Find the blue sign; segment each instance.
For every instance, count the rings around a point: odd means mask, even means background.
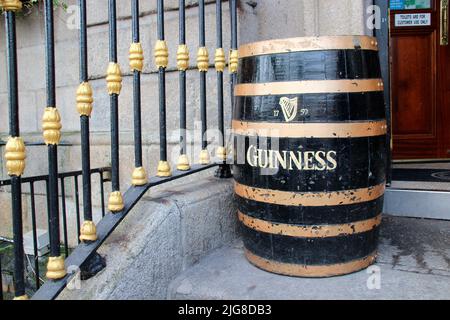
[[[393,10],[401,10],[405,8],[405,0],[391,0],[390,3],[390,9]]]
[[[393,10],[406,10],[425,9],[429,9],[432,7],[431,4],[431,0],[391,0],[390,3],[390,9]]]

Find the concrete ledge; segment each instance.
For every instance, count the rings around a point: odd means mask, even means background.
[[[232,180],[220,180],[212,177],[214,170],[209,170],[207,175],[197,176],[173,187],[174,184],[168,185],[166,190],[153,191],[141,201],[100,249],[99,253],[106,258],[107,268],[91,280],[81,282],[81,289],[72,291],[67,289],[60,295],[59,299],[166,299],[168,285],[178,274],[198,261],[209,252],[237,239],[238,230],[233,199]]]

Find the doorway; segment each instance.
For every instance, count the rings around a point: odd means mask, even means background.
[[[381,12],[381,29],[376,29],[375,34],[378,40],[383,78],[385,85],[386,115],[389,125],[388,139],[391,146],[391,151],[388,155],[387,186],[383,213],[403,216],[450,220],[448,208],[450,204],[450,124],[450,69],[450,48],[448,44],[449,12],[449,0],[372,0]]]
[[[450,158],[450,112],[450,47],[448,43],[448,8],[449,0],[391,0],[389,13],[390,41],[389,49],[391,82],[390,89],[392,125],[392,155],[394,160],[415,159],[429,159]]]

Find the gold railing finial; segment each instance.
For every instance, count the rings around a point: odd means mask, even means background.
[[[61,118],[57,108],[53,107],[46,107],[44,113],[42,120],[42,125],[44,142],[48,145],[58,145],[60,141],[61,135],[61,129],[62,127],[61,122]]]
[[[226,61],[225,52],[223,48],[217,48],[215,52],[215,67],[218,72],[224,72],[226,65]]]
[[[202,149],[200,153],[199,162],[201,165],[208,165],[210,162],[210,157],[209,153],[207,149]]]
[[[216,156],[222,161],[226,161],[227,159],[227,152],[225,147],[221,146],[217,148],[216,152]]]
[[[237,73],[238,69],[238,64],[239,60],[238,51],[236,50],[232,50],[230,51],[229,62],[229,72],[232,73]]]
[[[107,76],[106,78],[108,90],[109,95],[115,94],[118,95],[120,94],[122,87],[122,79],[121,70],[119,64],[114,62],[110,62],[107,69]]]
[[[170,164],[166,161],[159,161],[157,171],[157,176],[160,177],[170,177],[172,173],[171,172]]]
[[[82,241],[96,241],[97,239],[97,233],[95,224],[93,221],[89,221],[87,220],[85,221],[84,221],[82,226],[80,230],[80,235],[79,239]]]
[[[188,156],[185,154],[181,154],[178,159],[177,165],[177,169],[181,171],[186,171],[190,170],[190,165]]]
[[[189,67],[189,50],[186,44],[182,44],[178,46],[177,55],[177,66],[179,71],[186,71]]]
[[[82,115],[90,117],[93,107],[93,91],[91,86],[88,82],[84,82],[79,85],[79,86],[77,90],[76,97],[77,106],[77,110],[81,117]]]
[[[137,71],[142,72],[144,64],[144,58],[143,49],[141,43],[132,43],[129,50],[129,63],[131,71]]]
[[[209,56],[208,49],[205,47],[201,47],[198,49],[197,58],[197,66],[199,71],[202,72],[207,72],[209,67]]]
[[[48,279],[57,280],[62,278],[66,276],[65,262],[63,257],[61,256],[57,256],[59,257],[49,257],[49,259],[47,265],[47,269],[46,276]]]
[[[119,191],[115,191],[110,194],[108,202],[108,210],[112,212],[119,212],[123,210],[124,206],[123,198],[121,192]]]
[[[168,64],[168,58],[169,56],[168,49],[166,41],[162,40],[156,40],[154,51],[155,63],[158,68],[167,68]]]
[[[147,174],[144,167],[138,167],[133,170],[132,177],[132,185],[135,186],[140,186],[144,185],[148,183],[148,179]]]
[[[22,8],[22,2],[18,0],[0,0],[0,8],[4,10],[5,11],[14,11],[12,12],[20,11]]]
[[[23,174],[25,167],[25,162],[26,156],[24,140],[20,137],[10,137],[7,142],[5,149],[6,168],[9,176],[20,176]]]

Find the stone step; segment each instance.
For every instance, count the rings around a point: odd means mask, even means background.
[[[349,275],[330,278],[312,279],[288,277],[272,274],[261,270],[248,263],[244,256],[242,241],[218,250],[203,259],[199,263],[188,269],[171,282],[168,292],[168,299],[316,299],[450,299],[450,222],[444,221],[385,216],[382,227],[377,263],[371,268]]]
[[[233,200],[233,179],[219,179],[214,177],[215,167],[150,189],[130,212],[99,249],[98,253],[106,260],[106,268],[92,278],[85,281],[79,281],[77,275],[57,299],[76,300],[94,300],[163,299],[167,297],[167,289],[170,282],[183,271],[195,264],[203,257],[224,245],[232,243],[239,238],[235,204]],[[75,271],[76,266],[67,266],[68,270]]]

